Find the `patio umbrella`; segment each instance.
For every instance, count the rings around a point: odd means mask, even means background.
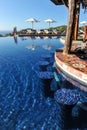
[[[32,24],[32,28],[33,30],[33,26],[34,22],[40,22],[34,18],[30,18],[25,21],[27,22],[31,22]]]
[[[56,22],[55,20],[51,19],[47,19],[43,21],[49,23],[49,27],[50,29],[50,24]]]
[[[80,24],[87,25],[87,21],[83,21],[81,22],[80,23]]]

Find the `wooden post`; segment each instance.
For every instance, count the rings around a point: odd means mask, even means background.
[[[87,41],[87,26],[84,26],[84,37],[83,41]]]
[[[72,37],[73,33],[74,21],[75,15],[75,11],[76,7],[75,9],[76,5],[76,0],[68,0],[69,2],[69,10],[68,23],[67,31],[66,36],[65,45],[64,49],[63,54],[67,54],[71,52],[70,51],[72,43]]]
[[[75,22],[74,26],[75,24],[74,29],[73,40],[77,40],[78,30],[78,22],[79,16],[77,15],[76,14]]]
[[[77,40],[78,34],[79,21],[79,17],[80,9],[80,2],[78,3],[76,3],[76,7],[75,16],[74,23],[74,27],[73,40]],[[77,0],[77,2],[78,2],[78,1]]]

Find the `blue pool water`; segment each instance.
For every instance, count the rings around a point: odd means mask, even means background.
[[[56,102],[53,95],[52,96],[48,95],[45,96],[45,92],[42,81],[38,76],[39,72],[43,72],[42,71],[38,64],[41,61],[46,61],[46,60],[50,63],[47,67],[47,71],[57,75],[58,77],[58,82],[54,77],[50,83],[50,87],[52,92],[56,92],[59,87],[68,87],[73,89],[80,95],[80,99],[79,104],[81,104],[81,102],[87,102],[87,93],[80,90],[77,87],[66,81],[66,79],[56,72],[53,67],[54,60],[54,56],[53,55],[56,49],[57,49],[64,46],[60,43],[59,38],[55,39],[39,39],[34,38],[32,39],[29,37],[24,38],[22,37],[15,38],[11,37],[3,38],[4,37],[0,38],[0,130],[77,130],[77,128],[80,130],[81,128],[85,130],[87,129],[87,111],[81,109],[79,105],[77,105],[73,108],[71,120],[67,123],[67,120],[63,117],[63,112],[60,107]],[[46,58],[44,57],[49,57],[50,55],[50,58]],[[48,83],[47,81],[47,85],[49,85]],[[66,123],[67,127],[66,129]]]

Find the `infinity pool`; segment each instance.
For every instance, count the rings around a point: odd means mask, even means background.
[[[72,115],[72,119],[67,126],[67,129],[64,127],[64,123],[65,125],[67,121],[66,119],[62,117],[60,106],[55,102],[54,96],[45,96],[45,92],[43,87],[43,83],[38,75],[42,71],[39,65],[40,61],[46,61],[50,63],[48,65],[45,71],[53,73],[54,78],[52,80],[50,84],[50,88],[53,93],[56,92],[59,87],[64,88],[68,87],[75,90],[80,96],[80,100],[78,104],[81,104],[81,102],[87,102],[87,93],[80,90],[75,86],[74,86],[70,83],[63,77],[59,74],[57,73],[53,67],[54,61],[54,53],[56,49],[63,47],[64,46],[60,43],[59,38],[51,38],[43,37],[45,38],[33,37],[34,38],[28,37],[19,37],[15,38],[11,37],[6,37],[8,38],[2,37],[4,38],[0,38],[0,130],[75,130],[82,128],[83,130],[87,130],[87,109],[86,111],[80,108],[81,105],[77,105],[73,108]],[[58,82],[55,78],[55,75],[58,80]]]

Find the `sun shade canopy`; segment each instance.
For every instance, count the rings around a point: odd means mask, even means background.
[[[68,8],[68,0],[51,0],[54,4],[59,5],[66,5]],[[78,3],[81,3],[83,8],[85,8],[83,9],[87,8],[87,0],[78,0]]]

